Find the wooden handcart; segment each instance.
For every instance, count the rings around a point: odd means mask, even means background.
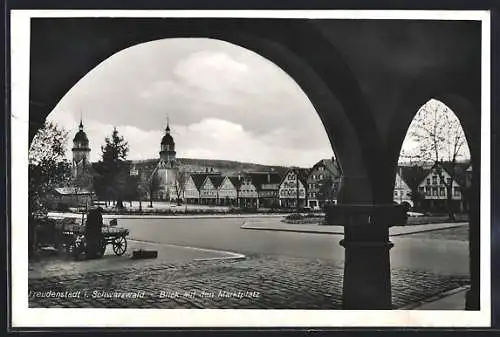
[[[104,255],[107,245],[111,245],[115,255],[120,256],[126,252],[127,248],[127,240],[126,238],[129,234],[129,230],[125,228],[108,225],[103,225],[101,228],[102,236],[99,245],[98,253],[100,258]],[[79,254],[85,241],[85,225],[80,225],[75,223],[65,225],[63,232],[64,237],[66,238],[67,248],[75,254]]]

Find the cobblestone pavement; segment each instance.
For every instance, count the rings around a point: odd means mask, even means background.
[[[104,258],[87,260],[83,259],[76,261],[70,253],[65,253],[61,251],[53,256],[45,256],[35,261],[30,261],[28,265],[30,278],[35,278],[50,277],[71,274],[84,274],[90,272],[98,272],[116,270],[132,267],[141,267],[146,268],[155,265],[176,262],[187,262],[198,259],[219,259],[240,257],[244,255],[229,252],[164,244],[158,244],[147,242],[143,242],[132,240],[128,240],[128,248],[126,253],[119,257],[114,254],[111,246],[107,246]],[[154,259],[141,259],[135,260],[131,259],[132,251],[141,249],[150,249],[158,251],[158,257]]]
[[[29,279],[29,307],[49,307],[164,308],[222,308],[289,309],[341,309],[341,301],[343,269],[333,261],[318,259],[314,260],[301,258],[253,255],[243,260],[211,261],[198,261],[189,263],[167,264],[145,267],[135,267],[114,271],[91,272],[83,274]],[[438,275],[427,272],[403,269],[392,269],[393,308],[400,308],[436,295],[445,291],[465,285],[469,280],[465,277]],[[46,297],[48,292],[52,292],[51,296],[68,296],[66,297]]]

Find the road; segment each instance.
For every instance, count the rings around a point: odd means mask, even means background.
[[[231,251],[248,255],[255,254],[275,255],[317,259],[327,259],[342,264],[344,259],[344,248],[337,243],[342,239],[342,235],[332,235],[270,231],[257,231],[241,229],[240,226],[246,221],[252,220],[251,216],[246,218],[166,219],[119,219],[119,225],[130,230],[130,239],[177,245]],[[428,238],[423,235],[409,236],[392,238],[395,247],[391,250],[391,266],[398,268],[421,270],[442,274],[468,275],[468,243],[464,241]],[[269,221],[280,221],[275,218],[269,218]]]
[[[254,217],[241,218],[213,217],[190,219],[184,217],[166,218],[119,218],[119,226],[130,229],[129,248],[123,257],[114,256],[109,246],[104,258],[96,260],[73,261],[71,257],[57,256],[52,259],[42,259],[29,265],[29,289],[34,291],[80,289],[120,289],[124,291],[144,291],[149,297],[138,302],[121,300],[96,301],[85,297],[74,301],[48,298],[30,298],[30,306],[41,307],[194,308],[273,308],[277,309],[292,308],[337,309],[341,307],[344,249],[338,244],[343,235],[243,229],[239,227],[246,221],[280,222],[278,217]],[[396,246],[391,250],[391,275],[392,297],[394,308],[399,308],[414,304],[449,290],[461,287],[468,281],[466,226],[390,238]],[[180,293],[203,290],[214,294],[220,290],[253,290],[263,294],[260,298],[249,300],[196,297],[184,297],[177,299],[158,299],[158,291],[166,289]],[[131,251],[138,248],[154,249],[158,251],[158,258],[150,260],[130,260]],[[246,254],[248,259],[220,260],[236,257],[229,252]]]

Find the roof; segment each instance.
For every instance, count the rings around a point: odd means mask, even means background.
[[[289,173],[291,171],[292,171],[299,176],[298,177],[300,180],[304,185],[305,187],[307,184],[307,178],[309,174],[309,169],[303,168],[290,168],[282,178],[280,182],[281,183],[286,177]]]
[[[175,145],[175,143],[172,136],[168,133],[166,133],[163,137],[161,141],[161,142],[162,145],[166,144],[171,145]]]
[[[240,178],[236,176],[229,176],[227,177],[235,187],[235,188],[239,189],[240,185],[241,187],[241,182],[242,182]]]
[[[398,166],[398,173],[400,173],[402,179],[406,182],[408,186],[412,189],[416,188],[417,185],[421,183],[424,178],[433,170],[436,165],[441,165],[449,174],[454,176],[454,180],[461,186],[465,186],[466,177],[466,173],[471,164],[467,163],[463,163],[461,162],[453,164],[449,162],[444,162],[442,163],[436,163],[430,167],[423,167],[419,165],[409,166]],[[451,174],[453,170],[455,174]]]
[[[340,177],[341,174],[340,169],[338,165],[338,162],[336,162],[332,159],[323,159],[314,164],[313,167],[309,170],[309,174],[313,172],[317,167],[321,166],[325,167],[326,170],[330,172],[330,174],[334,177]]]
[[[131,161],[129,162],[131,167],[136,169],[141,179],[146,179],[146,180],[150,178],[157,166],[159,162],[159,159],[148,159],[150,160]]]
[[[451,175],[455,178],[454,179],[459,185],[464,186],[466,185],[466,172],[469,167],[471,167],[470,163],[464,163],[460,162],[453,164],[450,162],[445,162],[441,163],[437,163],[433,167],[439,164]]]
[[[262,189],[263,184],[264,185],[271,184],[280,184],[282,177],[281,175],[275,172],[249,172],[248,175],[252,181],[253,185],[258,189]]]
[[[197,189],[200,190],[200,189],[207,177],[211,177],[218,176],[220,177],[220,174],[216,173],[209,174],[205,173],[195,173],[190,175]]]
[[[418,185],[425,177],[428,173],[428,170],[425,169],[418,165],[411,166],[398,166],[397,172],[400,176],[403,181],[407,184],[410,189],[415,189]]]
[[[308,182],[307,181],[307,178],[309,173],[309,169],[305,168],[295,168],[294,170],[298,175],[300,180],[304,183]]]
[[[81,142],[88,146],[88,144],[89,142],[86,134],[83,130],[83,126],[81,126],[79,130],[75,135],[73,139],[73,142]]]
[[[214,187],[217,188],[219,187],[224,179],[224,177],[220,176],[208,176],[208,179],[210,179]]]

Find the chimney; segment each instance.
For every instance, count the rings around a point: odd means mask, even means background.
[[[268,171],[267,178],[268,184],[270,184],[270,174]]]

